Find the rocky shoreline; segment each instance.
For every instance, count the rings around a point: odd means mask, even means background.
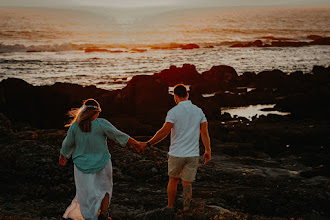
[[[7,79],[0,82],[0,173],[0,219],[59,219],[74,196],[73,165],[71,159],[66,167],[58,166],[58,156],[62,141],[67,133],[62,126],[68,119],[66,112],[72,107],[80,107],[81,100],[92,97],[101,102],[103,117],[108,119],[117,127],[141,141],[146,140],[162,125],[167,111],[175,104],[168,92],[168,87],[182,82],[190,85],[190,96],[193,102],[202,107],[208,118],[213,151],[213,159],[209,165],[200,167],[197,180],[193,187],[193,209],[187,213],[181,212],[181,195],[177,195],[177,208],[174,214],[165,213],[161,208],[166,207],[167,162],[168,138],[153,148],[142,153],[108,142],[114,168],[114,192],[110,208],[112,219],[287,219],[291,218],[316,219],[329,219],[330,189],[330,153],[329,149],[330,139],[329,96],[330,68],[315,66],[311,73],[294,72],[289,74],[278,70],[249,73],[238,76],[234,68],[227,66],[217,66],[201,74],[197,72],[195,66],[186,64],[182,67],[173,67],[150,76],[135,76],[123,90],[110,91],[99,89],[93,86],[85,87],[78,85],[59,83],[49,86],[33,86],[19,79]],[[221,106],[241,106],[261,103],[276,104],[275,108],[291,112],[289,116],[272,115],[256,117],[251,121],[244,118],[233,118],[227,114],[221,114]],[[204,94],[215,94],[210,97],[203,97]]]

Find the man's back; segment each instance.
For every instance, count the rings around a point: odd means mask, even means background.
[[[205,116],[202,110],[195,105],[192,104],[190,100],[185,101],[181,101],[178,105],[174,107],[168,112],[167,116],[166,121],[174,124],[171,132],[171,144],[169,152],[169,155],[177,157],[190,157],[199,156],[199,146],[200,128],[200,124],[207,121]]]

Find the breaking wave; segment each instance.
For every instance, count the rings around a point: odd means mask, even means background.
[[[0,53],[4,53],[21,52],[53,52],[66,51],[79,50],[81,46],[70,43],[57,44],[49,45],[36,45],[26,46],[21,44],[9,45],[4,44],[0,43]]]

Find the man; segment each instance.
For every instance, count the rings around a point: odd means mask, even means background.
[[[175,85],[174,92],[174,99],[177,105],[167,112],[166,120],[163,126],[148,142],[141,145],[142,149],[154,145],[162,140],[171,132],[171,143],[168,155],[168,170],[169,180],[167,189],[168,199],[168,208],[174,208],[174,201],[177,191],[177,185],[180,178],[183,186],[183,210],[186,211],[189,209],[192,197],[192,183],[195,179],[197,171],[199,156],[199,138],[201,133],[202,139],[205,149],[203,160],[205,164],[209,162],[211,158],[211,153],[210,140],[208,130],[208,124],[205,116],[202,110],[193,104],[188,99],[189,95],[184,84]]]

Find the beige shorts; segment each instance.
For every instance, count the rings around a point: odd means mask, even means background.
[[[191,157],[177,157],[168,155],[168,175],[171,177],[176,178],[180,178],[184,181],[189,182],[193,182],[195,179],[197,171],[198,166],[199,156]]]

